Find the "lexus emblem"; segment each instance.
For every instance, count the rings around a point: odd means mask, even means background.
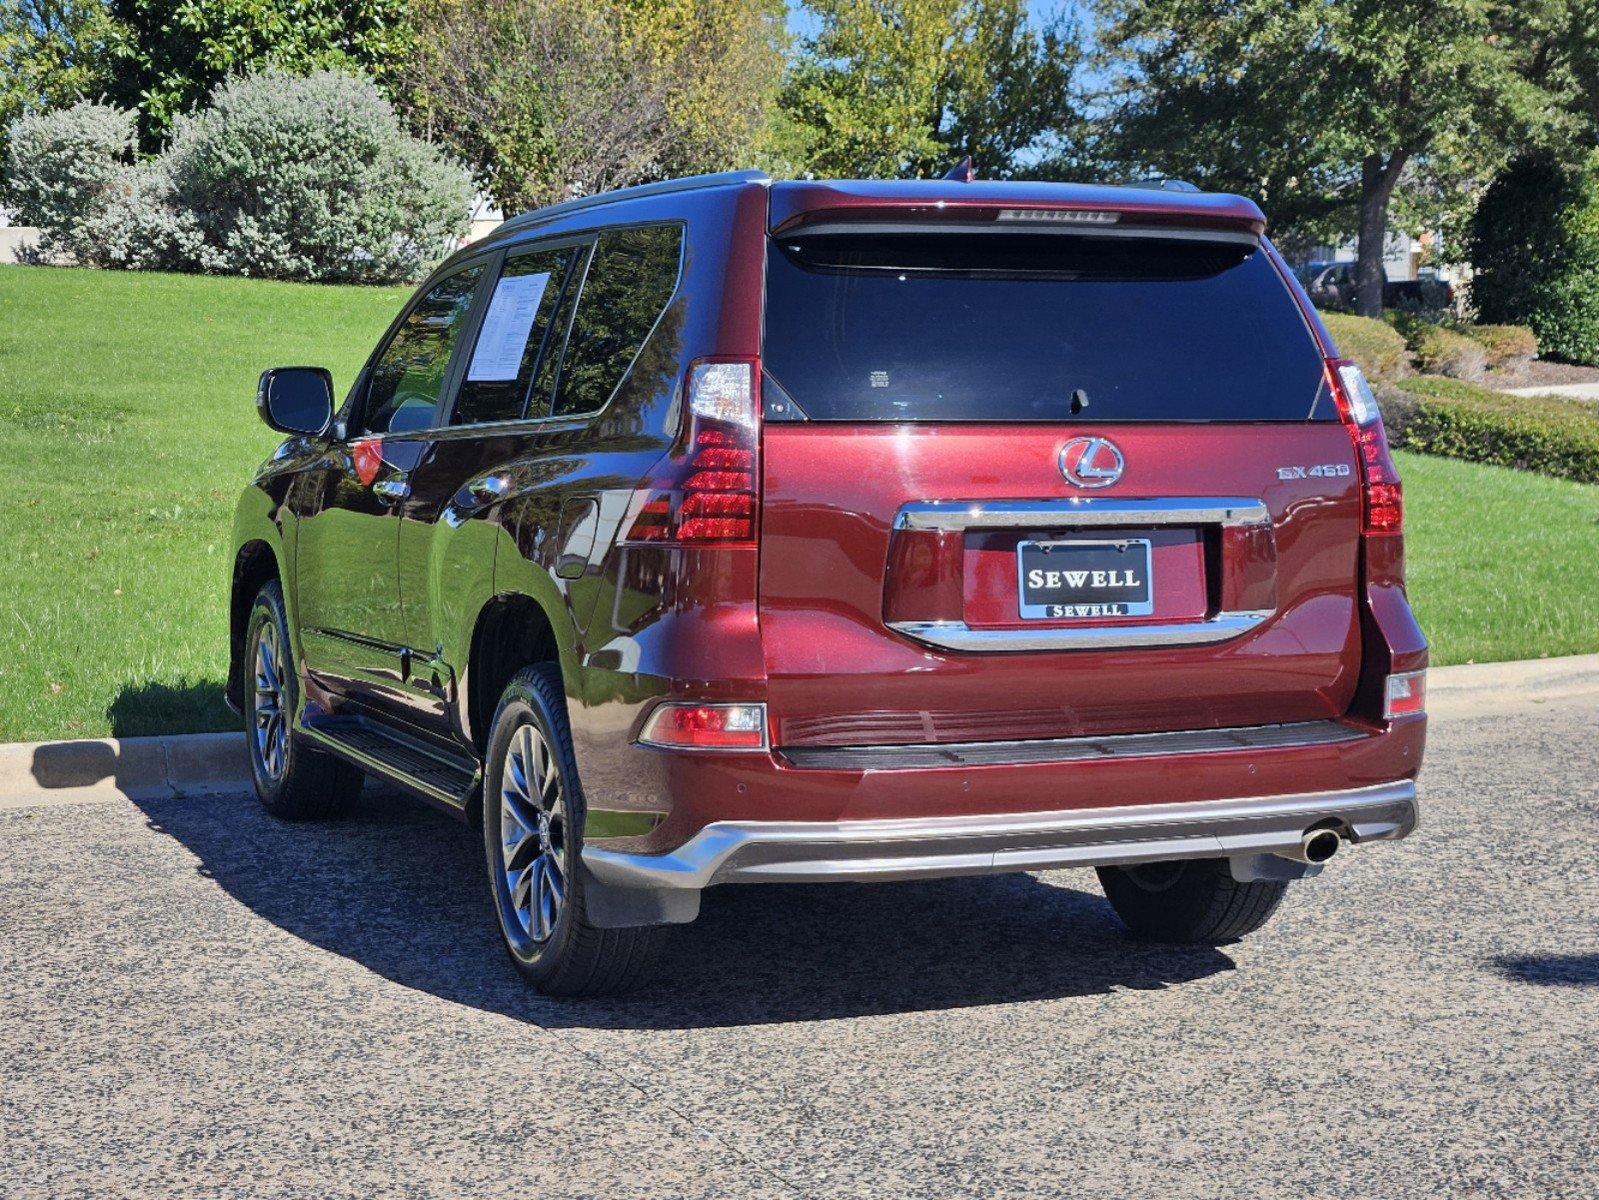
[[[1106,487],[1118,481],[1125,470],[1125,459],[1118,447],[1106,438],[1092,436],[1075,438],[1064,444],[1059,457],[1059,465],[1064,478],[1076,487],[1090,489]]]

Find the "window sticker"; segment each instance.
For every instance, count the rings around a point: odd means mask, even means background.
[[[501,278],[497,283],[467,375],[468,380],[474,382],[511,381],[517,378],[538,307],[551,276],[549,272]]]

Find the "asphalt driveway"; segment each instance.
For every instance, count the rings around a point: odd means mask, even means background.
[[[1252,940],[1220,949],[1171,949],[1128,941],[1086,871],[898,885],[723,889],[708,896],[701,922],[677,933],[666,977],[653,991],[621,1002],[553,1002],[524,990],[498,949],[473,836],[432,811],[393,795],[368,798],[354,819],[324,827],[277,825],[243,797],[64,803],[0,813],[0,1196],[843,1197],[1594,1197],[1599,1170],[1599,700],[1593,694],[1526,703],[1481,696],[1436,719],[1424,782],[1423,831],[1407,843],[1350,852],[1292,894],[1276,920]]]

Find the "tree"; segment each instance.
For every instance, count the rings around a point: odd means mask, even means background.
[[[1486,0],[1220,0],[1199,6],[1190,0],[1100,0],[1099,12],[1111,81],[1107,101],[1111,121],[1101,149],[1107,159],[1140,172],[1183,176],[1211,187],[1255,194],[1279,221],[1317,231],[1354,228],[1358,231],[1357,312],[1370,316],[1381,312],[1383,252],[1395,190],[1408,174],[1445,191],[1488,178],[1537,125],[1544,97],[1521,73],[1502,39],[1495,39]]]
[[[1560,156],[1543,149],[1518,157],[1487,189],[1472,221],[1470,250],[1475,272],[1472,288],[1473,300],[1484,322],[1528,325],[1533,329],[1543,352],[1575,362],[1599,363],[1599,149],[1572,154]]]
[[[804,167],[819,174],[864,177],[940,174],[962,156],[970,155],[979,175],[1004,178],[1029,169],[1075,119],[1072,79],[1080,57],[1075,29],[1059,18],[1039,28],[1029,22],[1026,0],[808,0],[807,5],[820,27],[803,41],[783,90],[783,109],[796,132]]]
[[[151,151],[167,138],[175,117],[194,108],[224,79],[253,67],[270,65],[300,76],[322,68],[366,74],[386,85],[403,60],[409,40],[406,0],[113,0],[113,11],[127,32],[112,94],[122,105],[141,111],[141,145]]]
[[[1497,36],[1503,39],[1523,75],[1550,95],[1567,119],[1550,123],[1550,134],[1571,136],[1587,147],[1599,144],[1599,0],[1517,0],[1496,6],[1492,17]]]
[[[0,0],[0,157],[4,152],[4,131],[23,114],[65,107],[100,93],[111,81],[114,51],[121,33],[106,0]]]
[[[780,5],[771,0],[420,0],[412,9],[417,34],[404,79],[414,125],[451,145],[472,166],[480,184],[507,213],[547,204],[580,192],[593,192],[676,174],[690,174],[737,165],[752,158],[781,65]]]

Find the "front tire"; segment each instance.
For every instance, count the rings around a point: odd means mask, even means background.
[[[1107,900],[1135,936],[1166,943],[1215,944],[1234,941],[1262,927],[1275,912],[1286,891],[1287,883],[1276,881],[1239,882],[1233,878],[1226,858],[1144,864],[1131,867],[1103,867],[1096,869]]]
[[[550,996],[591,996],[628,991],[648,979],[662,933],[655,927],[600,929],[587,923],[581,859],[581,833],[585,809],[575,763],[558,670],[549,665],[526,668],[514,677],[503,694],[490,731],[484,783],[483,828],[490,887],[506,948],[517,970],[540,991]]]
[[[310,746],[294,735],[292,725],[298,702],[298,685],[280,584],[272,579],[257,594],[246,629],[244,712],[252,776],[257,797],[270,814],[284,820],[322,819],[342,814],[354,806],[365,776],[356,768]]]

